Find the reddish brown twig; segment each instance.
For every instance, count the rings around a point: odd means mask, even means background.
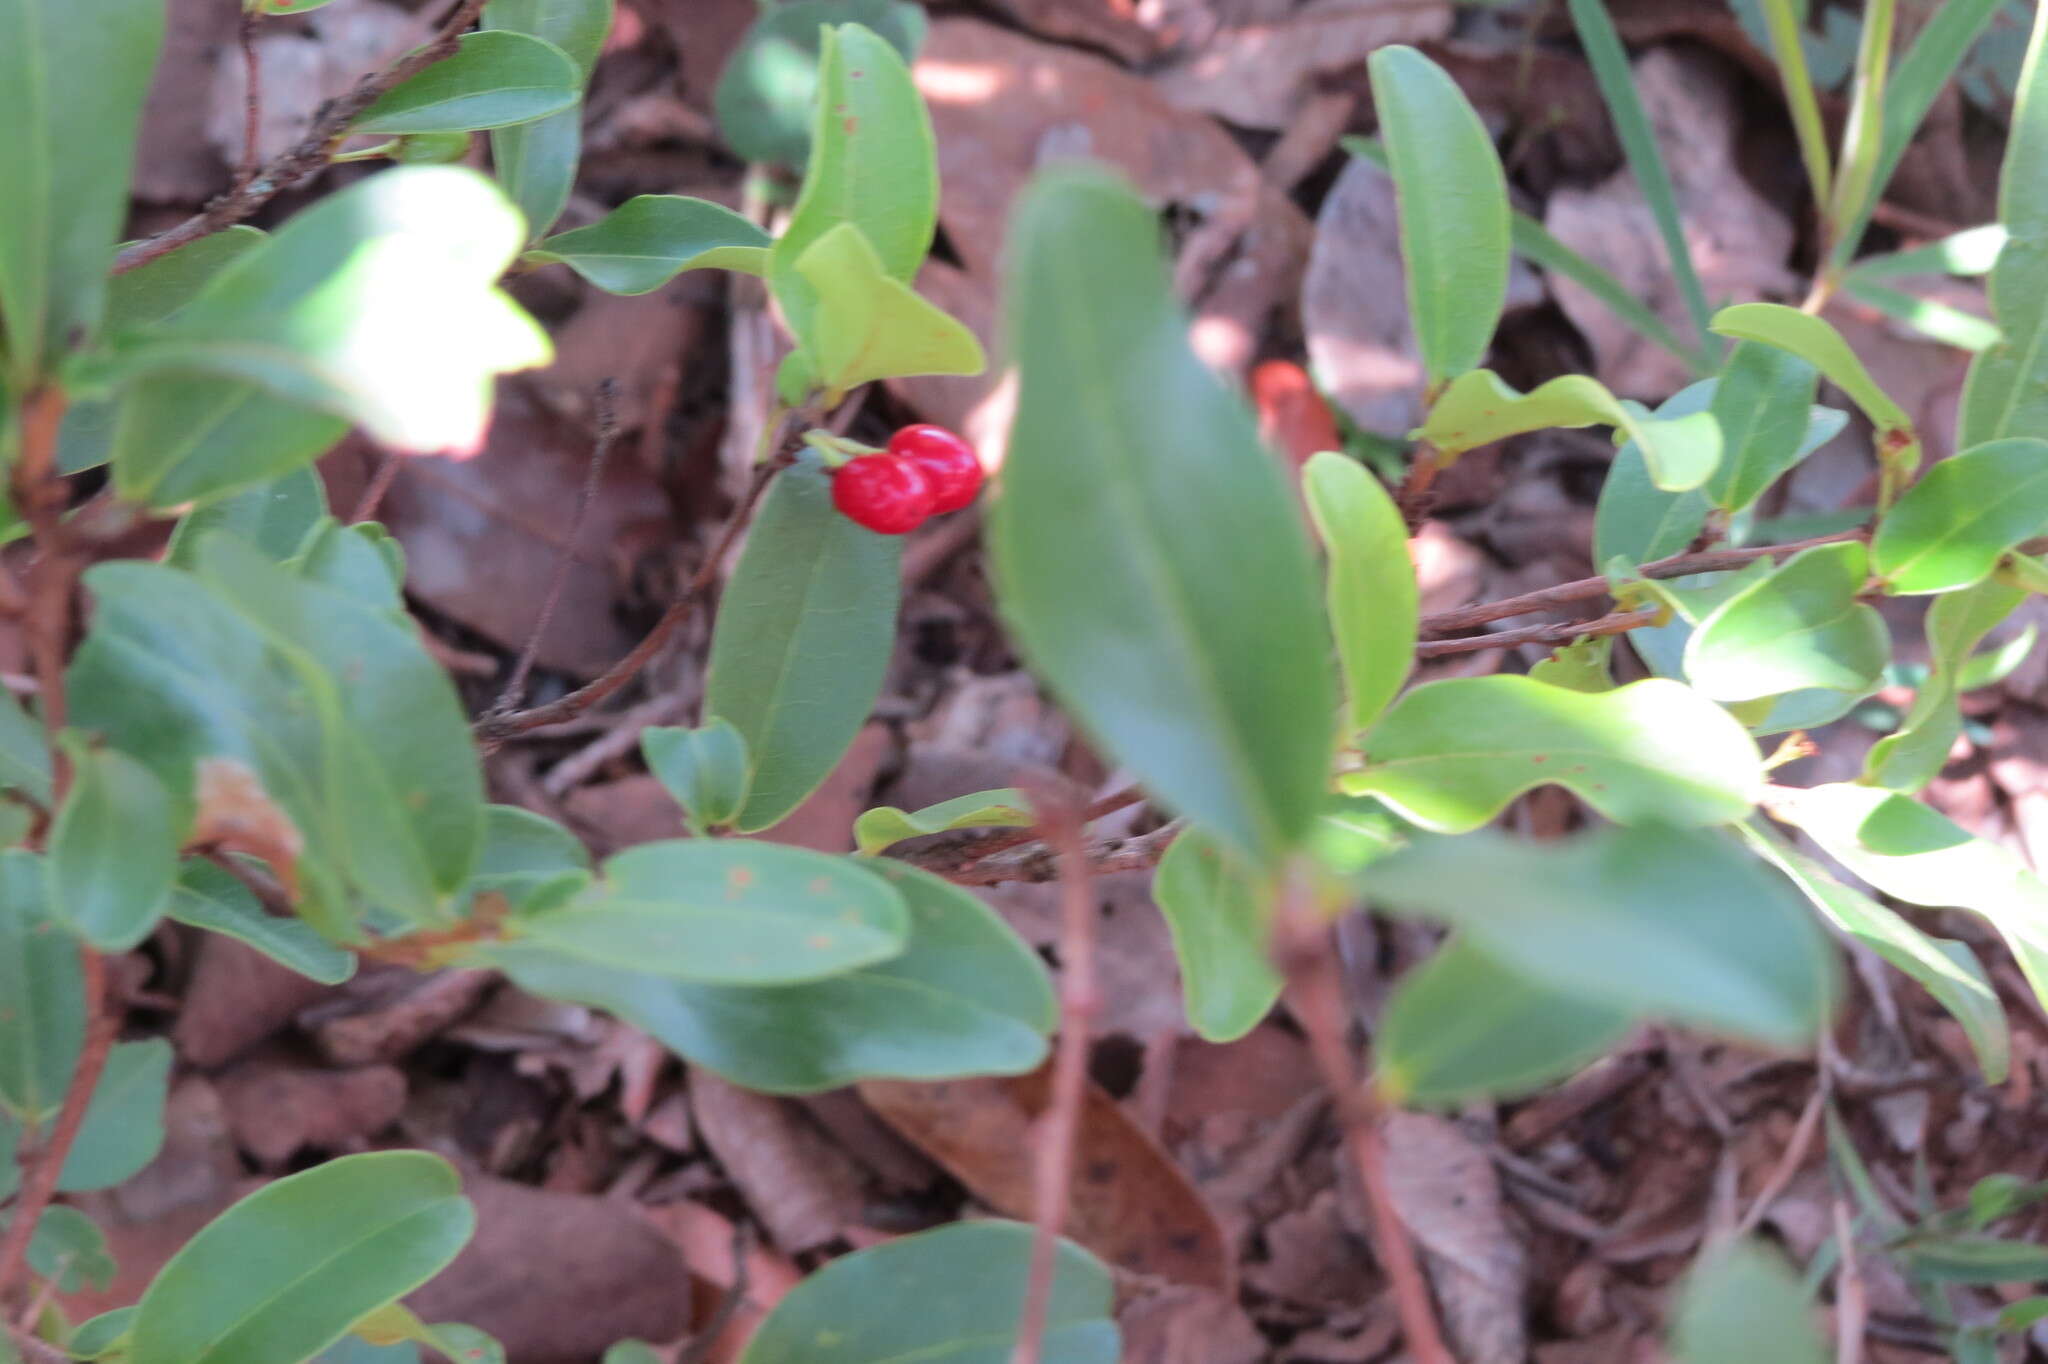
[[[351,524],[366,522],[374,517],[396,479],[404,456],[395,450],[385,449],[379,452],[378,462],[348,518]]]
[[[27,1331],[0,1319],[0,1329],[12,1342],[26,1364],[76,1364],[72,1356],[64,1350],[52,1345]]]
[[[1457,1364],[1443,1340],[1431,1296],[1404,1224],[1400,1220],[1387,1173],[1379,1103],[1357,1072],[1347,1040],[1347,1018],[1334,941],[1304,878],[1295,872],[1284,883],[1276,920],[1276,953],[1286,981],[1285,998],[1308,1040],[1315,1063],[1334,1103],[1347,1148],[1371,1211],[1376,1251],[1389,1280],[1409,1357],[1417,1364]]]
[[[1582,637],[1621,634],[1638,627],[1655,623],[1662,612],[1656,607],[1639,610],[1616,612],[1592,620],[1533,626],[1457,639],[1420,641],[1416,646],[1416,657],[1428,658],[1480,651],[1529,643],[1550,644],[1568,644]]]
[[[1060,878],[1061,865],[1057,850],[1048,844],[1025,845],[978,861],[974,865],[950,869],[934,869],[934,873],[958,885],[983,886],[1010,883],[1045,883]],[[1096,875],[1154,867],[1173,840],[1185,827],[1185,821],[1177,821],[1140,835],[1102,840],[1086,847],[1086,862]]]
[[[1033,1159],[1034,1236],[1031,1260],[1012,1364],[1039,1364],[1047,1324],[1059,1236],[1064,1228],[1086,1086],[1090,1035],[1101,1004],[1095,968],[1097,906],[1088,856],[1084,845],[1085,811],[1050,780],[1026,783],[1042,839],[1058,858],[1061,894],[1060,975],[1060,1029],[1053,1064],[1048,1107],[1035,1126]]]
[[[202,211],[160,234],[129,246],[118,254],[113,265],[114,274],[132,270],[193,241],[246,220],[277,195],[308,182],[326,168],[335,145],[346,135],[349,125],[384,93],[456,51],[460,37],[470,28],[483,8],[484,0],[462,0],[431,41],[361,81],[346,94],[322,106],[304,139],[245,180],[240,175],[232,189],[207,204]]]

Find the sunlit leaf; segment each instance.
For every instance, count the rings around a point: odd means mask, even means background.
[[[979,341],[969,328],[918,295],[911,287],[888,275],[870,243],[854,224],[845,223],[820,236],[793,264],[794,273],[809,286],[812,307],[803,337],[804,353],[829,402],[863,383],[897,377],[979,374],[987,362]]]
[[[1176,837],[1160,861],[1152,883],[1152,894],[1169,927],[1180,966],[1188,1018],[1196,1033],[1211,1042],[1230,1042],[1250,1031],[1271,1010],[1283,982],[1269,958],[1269,926],[1274,888],[1271,878],[1258,874],[1215,838],[1193,828]]]
[[[1821,318],[1785,305],[1762,303],[1732,305],[1714,315],[1713,330],[1720,334],[1773,346],[1806,360],[1853,401],[1878,429],[1880,461],[1910,468],[1918,464],[1920,443],[1912,422],[1902,407],[1884,391],[1837,330]]]
[[[1412,668],[1417,626],[1419,590],[1407,546],[1407,527],[1391,496],[1361,464],[1335,452],[1319,452],[1303,468],[1303,489],[1328,559],[1326,604],[1347,691],[1349,723],[1355,731],[1369,727],[1396,695]]]
[[[700,268],[720,268],[761,275],[766,269],[769,236],[749,219],[710,201],[675,195],[639,195],[595,223],[546,238],[524,255],[529,262],[565,264],[596,286],[614,294],[633,295],[654,291],[683,271]]]
[[[1971,653],[1986,634],[2008,617],[2026,597],[2023,591],[1989,579],[1963,591],[1943,595],[1930,605],[1924,624],[1930,655],[1930,672],[1917,688],[1913,706],[1898,730],[1881,738],[1869,753],[1863,780],[1898,791],[1915,791],[1934,779],[1946,762],[1963,725],[1957,696],[1969,683],[1963,672],[1972,663]]]
[[[942,832],[983,827],[1029,827],[1036,821],[1023,792],[1012,787],[967,794],[911,812],[888,806],[866,810],[856,819],[853,831],[857,849],[861,854],[874,854],[899,841]]]
[[[1829,412],[1826,423],[1816,423],[1813,402],[1818,374],[1812,365],[1786,351],[1752,342],[1737,345],[1720,373],[1710,408],[1722,432],[1722,458],[1705,488],[1717,506],[1732,513],[1750,505],[1807,452],[1837,433],[1846,422],[1845,414]],[[1823,433],[1813,440],[1815,424],[1821,424]]]
[[[1872,567],[1893,593],[1945,593],[1974,584],[1990,574],[2006,552],[2048,526],[2048,440],[2012,436],[1968,449],[1933,465],[1883,517],[1871,546]]]
[[[1703,486],[1721,460],[1720,426],[1703,411],[1663,420],[1618,399],[1596,380],[1584,375],[1560,375],[1526,394],[1517,393],[1490,371],[1480,369],[1454,379],[1431,409],[1418,435],[1446,457],[1540,428],[1614,425],[1639,446],[1655,487],[1668,491],[1683,491]]]
[[[1727,702],[1755,700],[1809,688],[1862,695],[1874,686],[1890,657],[1890,637],[1876,609],[1858,599],[1867,575],[1868,553],[1862,542],[1848,541],[1808,548],[1731,596],[1703,620],[1686,645],[1684,667],[1690,682],[1708,696]]]

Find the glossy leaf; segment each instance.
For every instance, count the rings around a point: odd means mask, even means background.
[[[2008,437],[1969,449],[1933,465],[1883,517],[1871,546],[1872,567],[1894,593],[1945,593],[1969,586],[1988,576],[2006,552],[2048,526],[2048,441],[2029,437]]]
[[[364,1314],[415,1289],[448,1263],[474,1231],[475,1215],[449,1163],[423,1151],[395,1151],[343,1157],[269,1184],[236,1203],[194,1236],[158,1273],[141,1300],[134,1327],[131,1364],[265,1364],[309,1358],[335,1342]]]
[[[1594,561],[1603,567],[1618,558],[1637,565],[1684,551],[1700,533],[1713,506],[1704,487],[1672,492],[1656,486],[1639,443],[1630,438],[1618,446],[1602,486],[1595,511]],[[1719,380],[1705,379],[1681,390],[1656,409],[1655,418],[1666,422],[1708,411]]]
[[[604,866],[601,886],[563,909],[523,916],[518,923],[518,937],[587,960],[684,981],[725,985],[791,984],[837,975],[895,956],[903,947],[908,922],[902,900],[886,883],[843,858],[766,842],[694,839],[645,843],[614,856]]]
[[[1862,695],[1872,689],[1890,658],[1890,636],[1876,609],[1856,599],[1867,575],[1868,553],[1861,542],[1849,541],[1807,548],[1729,598],[1704,619],[1687,644],[1684,667],[1689,680],[1706,695],[1727,702],[1749,701],[1812,688]]]
[[[714,102],[721,133],[733,153],[744,160],[804,167],[812,137],[817,90],[821,27],[847,22],[858,23],[886,40],[908,61],[914,58],[928,27],[922,7],[900,0],[795,0],[765,8],[728,60],[715,89]]]
[[[1188,1018],[1196,1033],[1210,1042],[1225,1043],[1245,1035],[1265,1017],[1279,996],[1283,981],[1270,960],[1268,939],[1274,889],[1271,881],[1244,864],[1225,844],[1201,831],[1190,829],[1174,839],[1159,863],[1152,882],[1152,895],[1167,922],[1180,968]]]
[[[88,338],[100,320],[110,259],[126,216],[140,114],[164,32],[165,8],[160,0],[0,0],[0,129],[0,185],[7,186],[5,208],[0,210],[0,316],[8,341],[0,360],[18,393],[53,364],[57,356]]]
[[[350,124],[351,134],[416,134],[472,131],[525,123],[568,109],[580,101],[583,74],[567,53],[546,39],[508,29],[490,29],[461,36],[457,50],[381,95]]]
[[[595,286],[614,294],[635,295],[654,291],[685,270],[714,267],[761,275],[766,269],[769,235],[750,220],[716,203],[679,195],[642,195],[632,198],[595,223],[546,238],[524,255],[528,262],[565,264]]]
[[[46,879],[41,859],[22,849],[0,850],[0,998],[9,1002],[0,1011],[0,1127],[6,1111],[39,1119],[58,1109],[84,1040],[87,1008],[78,943],[47,914]]]
[[[1461,932],[1466,945],[1530,980],[1580,1000],[1672,1019],[1780,1046],[1806,1046],[1829,1013],[1833,972],[1832,948],[1789,883],[1718,832],[1645,827],[1613,828],[1537,844],[1490,833],[1424,839],[1369,866],[1358,879],[1364,894],[1377,905],[1446,922]]]
[[[1962,591],[1943,595],[1929,607],[1924,626],[1930,653],[1930,671],[1917,689],[1913,705],[1898,730],[1880,739],[1870,752],[1862,780],[1898,791],[1914,791],[1931,782],[1945,765],[1962,725],[1958,696],[1971,680],[1963,674],[1973,664],[1972,652],[1985,635],[2003,621],[2026,599],[2024,591],[1990,579]]]
[[[1349,724],[1355,731],[1369,727],[1398,693],[1412,667],[1417,630],[1419,590],[1408,548],[1406,523],[1385,488],[1358,462],[1335,452],[1321,452],[1310,457],[1301,475],[1308,506],[1327,555],[1326,605],[1347,692]]]
[[[991,1220],[958,1223],[884,1243],[831,1262],[793,1287],[755,1331],[739,1364],[884,1364],[912,1359],[940,1364],[990,1364],[1010,1357],[1023,1304],[1034,1232],[1026,1224]],[[1062,1240],[1055,1257],[1042,1358],[1045,1364],[1116,1364],[1120,1336],[1111,1314],[1113,1290],[1109,1269],[1080,1247]]]
[[[1609,818],[1625,823],[1651,819],[1683,824],[1716,824],[1740,819],[1752,809],[1763,785],[1756,746],[1733,718],[1691,689],[1656,678],[1602,693],[1576,692],[1517,676],[1438,680],[1415,688],[1392,708],[1365,745],[1366,768],[1339,778],[1345,792],[1374,795],[1413,822],[1443,833],[1476,830],[1492,820],[1515,797],[1542,784],[1561,784]]]
[[[694,831],[730,824],[743,808],[748,794],[750,763],[745,739],[730,722],[715,716],[700,728],[650,727],[641,734],[641,747],[649,768],[683,810]]]
[[[546,334],[495,285],[525,236],[517,211],[488,179],[460,167],[412,166],[384,171],[319,200],[213,278],[197,298],[163,323],[133,332],[117,362],[124,376],[159,370],[198,370],[259,383],[288,400],[355,420],[389,447],[416,452],[473,452],[482,442],[495,374],[544,364],[552,357]]]
[[[993,827],[1029,827],[1036,821],[1024,792],[1013,787],[967,794],[911,812],[888,806],[866,810],[856,819],[853,830],[857,851],[864,855],[873,855],[899,841],[947,831]]]
[[[805,985],[759,988],[691,985],[639,972],[604,967],[514,943],[495,950],[492,960],[533,993],[608,1009],[689,1060],[748,1088],[773,1093],[817,1092],[870,1078],[939,1079],[1029,1072],[1043,1061],[1057,1010],[1043,964],[991,909],[964,891],[917,869],[884,860],[870,865],[901,892],[910,914],[910,940],[900,956],[858,971]]]
[[[1828,920],[1923,986],[1962,1027],[1987,1084],[2002,1084],[2009,1074],[2011,1049],[2009,1027],[1998,995],[1976,956],[1965,943],[1926,935],[1895,911],[1842,884],[1815,863],[1747,825],[1743,831],[1752,848],[1780,869]]]
[[[159,1037],[141,1041],[118,1044],[113,1048],[93,1093],[82,1125],[60,1172],[58,1189],[63,1192],[82,1192],[112,1187],[134,1175],[156,1157],[164,1140],[164,1112],[173,1055],[169,1041]]]
[[[151,769],[124,753],[74,743],[67,746],[72,766],[71,787],[50,831],[47,865],[50,915],[101,952],[127,951],[147,936],[168,905],[182,833],[170,795]]]
[[[1411,319],[1430,391],[1484,362],[1506,296],[1510,231],[1506,180],[1489,133],[1452,79],[1435,63],[1410,46],[1391,45],[1374,52],[1368,62],[1373,98],[1396,190]]]
[[[763,829],[779,821],[823,781],[853,740],[874,704],[892,650],[899,591],[900,537],[884,537],[859,527],[832,508],[828,477],[816,466],[801,464],[779,475],[763,501],[738,565],[721,600],[710,651],[704,713],[728,721],[744,738],[752,769],[746,805],[732,823],[744,832]]]
[[[1508,970],[1455,936],[1399,980],[1388,1000],[1374,1042],[1377,1087],[1390,1106],[1421,1107],[1452,1105],[1475,1099],[1509,1099],[1531,1092],[1591,1062],[1625,1036],[1635,1022],[1629,1010],[1539,985]]]
[[[829,403],[863,383],[892,378],[926,375],[975,375],[987,365],[983,349],[972,331],[885,272],[881,261],[858,228],[849,222],[824,234],[794,263],[794,272],[808,284],[815,305],[804,338],[804,354]]]
[[[1737,345],[1721,372],[1710,408],[1722,434],[1722,458],[1705,486],[1715,505],[1732,513],[1750,505],[1809,450],[1817,372],[1813,366],[1791,353],[1751,341]],[[1840,430],[1847,417],[1832,413],[1836,418],[1829,436]]]
[[[1109,755],[1130,768],[1158,798],[1254,858],[1276,854],[1305,836],[1325,786],[1337,705],[1307,537],[1276,461],[1260,446],[1251,416],[1193,353],[1162,262],[1154,213],[1125,187],[1098,171],[1064,170],[1043,177],[1023,199],[1010,242],[1007,304],[1021,383],[1001,494],[992,513],[993,559],[1001,608],[1022,651]]]
[[[1777,1252],[1745,1238],[1707,1251],[1687,1276],[1673,1318],[1671,1349],[1676,1364],[1824,1364],[1829,1357],[1814,1319],[1814,1310],[1794,1271]]]
[[[1721,460],[1720,430],[1713,418],[1701,412],[1664,420],[1652,417],[1637,405],[1621,402],[1596,380],[1579,374],[1554,378],[1526,394],[1517,393],[1490,371],[1476,370],[1453,381],[1431,409],[1418,435],[1448,457],[1519,434],[1553,427],[1614,426],[1638,444],[1656,488],[1680,492],[1704,485]]]
[[[182,568],[194,568],[199,541],[212,531],[225,531],[247,542],[273,561],[282,563],[295,555],[309,533],[327,512],[326,493],[318,474],[309,468],[301,468],[212,502],[183,516],[179,521],[165,551],[164,562]]]
[[[1878,429],[1881,458],[1913,468],[1919,458],[1919,439],[1906,412],[1882,389],[1837,330],[1821,318],[1784,305],[1764,303],[1731,305],[1714,315],[1713,330],[1719,334],[1777,347],[1807,361],[1854,402]]]
[[[167,909],[168,918],[237,939],[294,972],[324,984],[338,984],[352,977],[356,968],[356,955],[324,939],[301,919],[278,917],[267,912],[253,892],[230,872],[204,859],[188,859],[182,866]]]
[[[532,122],[492,130],[491,138],[492,163],[496,177],[526,219],[529,240],[539,238],[551,227],[566,205],[580,160],[582,111],[580,103]],[[489,0],[482,13],[483,27],[530,34],[554,44],[576,65],[579,89],[587,86],[613,20],[614,0]]]

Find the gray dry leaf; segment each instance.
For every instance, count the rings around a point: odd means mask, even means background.
[[[1268,1358],[1270,1346],[1236,1302],[1214,1290],[1175,1284],[1130,1300],[1117,1315],[1122,1337],[1122,1364],[1258,1364]]]
[[[1737,141],[1742,122],[1738,75],[1726,61],[1701,50],[1658,47],[1636,61],[1633,75],[1675,189],[1681,222],[1710,307],[1771,297],[1794,287],[1787,261],[1796,233],[1785,213],[1753,189],[1737,167]],[[1560,189],[1549,201],[1545,223],[1557,238],[1613,274],[1628,291],[1644,301],[1683,337],[1693,330],[1652,213],[1627,168],[1592,189]],[[1549,281],[1560,305],[1593,348],[1596,376],[1619,395],[1655,402],[1669,396],[1691,377],[1682,362],[1644,338],[1574,282],[1555,276]]]
[[[1524,1250],[1505,1224],[1498,1178],[1487,1153],[1450,1120],[1431,1115],[1398,1112],[1386,1122],[1387,1167],[1397,1209],[1423,1255],[1456,1356],[1467,1364],[1522,1364],[1528,1353],[1524,1301],[1527,1271]]]
[[[1398,438],[1420,423],[1424,375],[1408,312],[1394,186],[1388,172],[1360,156],[1347,163],[1319,210],[1314,244],[1300,302],[1312,370],[1324,393],[1364,429]]]

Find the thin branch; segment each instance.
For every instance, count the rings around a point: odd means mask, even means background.
[[[1817,1076],[1814,1092],[1798,1120],[1781,1156],[1735,1229],[1736,1237],[1745,1236],[1759,1226],[1771,1206],[1790,1184],[1811,1150],[1829,1094],[1828,1070],[1822,1065]]]
[[[239,191],[255,179],[259,165],[259,143],[262,103],[259,56],[255,44],[255,36],[260,17],[254,9],[245,9],[238,24],[237,39],[242,59],[245,79],[244,124],[243,146],[233,186],[233,191]]]
[[[395,481],[404,457],[397,450],[385,449],[380,452],[378,463],[349,516],[349,523],[354,524],[369,521],[374,517]]]
[[[132,270],[193,241],[246,220],[277,195],[310,181],[327,167],[334,147],[347,133],[349,125],[383,94],[456,51],[459,39],[475,22],[485,0],[462,0],[432,41],[398,59],[385,69],[360,80],[352,90],[322,107],[303,140],[252,175],[206,205],[202,211],[164,232],[124,249],[115,259],[114,274]]]
[[[1026,784],[1044,841],[1058,859],[1061,894],[1060,975],[1060,1029],[1053,1065],[1049,1103],[1034,1132],[1034,1239],[1025,1295],[1011,1364],[1039,1364],[1047,1325],[1059,1237],[1065,1225],[1082,1109],[1086,1094],[1088,1057],[1092,1025],[1101,1005],[1095,966],[1095,942],[1099,907],[1094,894],[1093,875],[1084,841],[1085,811],[1050,780]]]
[[[1328,923],[1312,900],[1312,891],[1297,872],[1283,886],[1276,921],[1276,953],[1286,981],[1286,998],[1309,1043],[1313,1058],[1335,1105],[1349,1153],[1371,1211],[1376,1252],[1389,1280],[1409,1357],[1417,1364],[1457,1364],[1443,1340],[1426,1280],[1397,1209],[1387,1169],[1379,1105],[1369,1086],[1360,1080],[1347,1040],[1348,1021],[1336,951]]]
[[[1427,658],[1474,652],[1528,643],[1551,644],[1568,644],[1583,637],[1621,634],[1638,627],[1655,623],[1662,613],[1657,607],[1618,612],[1591,620],[1534,626],[1450,640],[1421,641],[1415,646],[1416,657]]]
[[[1008,883],[1043,883],[1059,879],[1062,873],[1057,850],[1042,842],[982,860],[972,866],[953,870],[938,870],[934,873],[958,885],[984,886]],[[1097,875],[1154,867],[1169,845],[1185,829],[1185,821],[1176,821],[1144,834],[1100,841],[1086,848],[1086,859],[1092,872]]]
[[[577,551],[600,487],[604,470],[619,433],[617,413],[618,380],[608,377],[598,383],[595,399],[595,439],[581,495],[566,541],[561,547],[547,592],[521,654],[499,698],[496,709],[509,712],[520,699],[546,633],[557,610]]]

